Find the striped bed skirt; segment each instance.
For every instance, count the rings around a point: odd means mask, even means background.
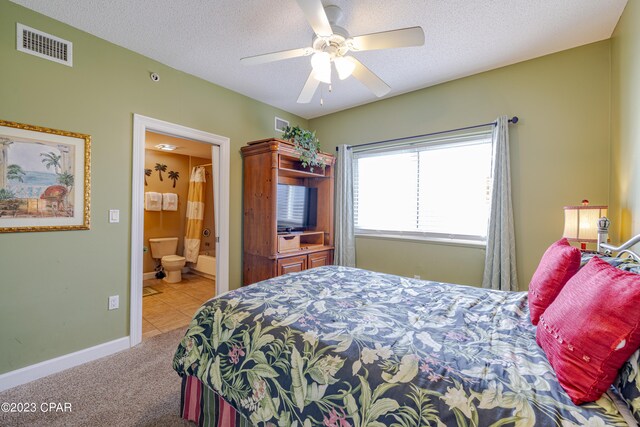
[[[180,415],[183,419],[194,422],[199,426],[210,427],[251,427],[251,423],[231,405],[215,392],[197,378],[192,376],[182,376]]]

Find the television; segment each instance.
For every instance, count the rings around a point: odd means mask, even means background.
[[[277,189],[277,224],[278,232],[282,232],[303,231],[315,226],[317,219],[317,188],[312,188],[296,185],[278,184]]]

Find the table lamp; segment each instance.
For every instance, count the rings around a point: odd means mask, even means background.
[[[597,243],[599,248],[599,243],[607,241],[607,231],[610,223],[607,217],[608,206],[590,206],[588,200],[583,200],[582,205],[576,206],[564,206],[564,215],[565,219],[563,236],[570,241],[579,242],[581,246],[581,250],[586,250],[587,243]]]

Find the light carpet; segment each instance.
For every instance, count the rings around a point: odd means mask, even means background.
[[[0,426],[195,426],[179,418],[180,390],[180,377],[172,368],[173,355],[185,331],[182,328],[155,336],[130,349],[35,381],[0,393],[0,404],[7,402],[36,403],[36,413],[0,413]],[[51,403],[71,403],[71,412],[42,412],[41,405]]]

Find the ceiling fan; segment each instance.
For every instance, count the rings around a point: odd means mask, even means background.
[[[392,88],[353,56],[346,54],[350,51],[361,51],[403,47],[420,46],[424,44],[424,31],[418,26],[351,37],[347,31],[338,25],[342,17],[342,11],[338,6],[332,5],[323,7],[321,0],[296,0],[315,34],[310,47],[275,52],[242,58],[241,62],[247,65],[253,65],[293,58],[304,56],[311,56],[312,70],[298,98],[297,103],[309,103],[313,96],[320,82],[331,84],[332,63],[334,64],[339,78],[343,80],[352,75],[361,82],[378,97],[386,95]]]

